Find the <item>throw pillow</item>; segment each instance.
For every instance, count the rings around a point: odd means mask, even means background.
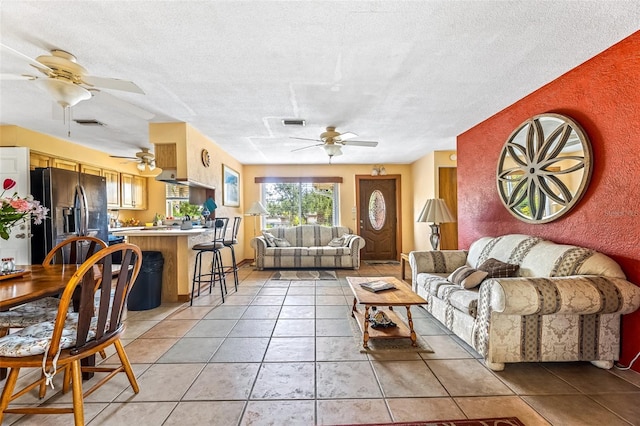
[[[347,247],[348,246],[350,245],[351,241],[353,241],[356,237],[357,239],[357,235],[353,234],[343,234],[341,238],[345,239],[344,240],[343,246]]]
[[[291,244],[286,240],[287,239],[274,237],[274,242],[276,247],[291,247]]]
[[[328,246],[333,247],[340,247],[345,246],[345,238],[344,236],[342,237],[337,237],[332,239],[328,244]]]
[[[268,232],[263,232],[262,234],[266,241],[267,245],[267,247],[276,247],[275,238],[275,236]]]
[[[488,273],[487,271],[478,270],[468,266],[461,266],[451,273],[447,279],[451,282],[462,287],[462,288],[469,289],[473,288],[477,286],[487,277]]]
[[[488,272],[487,278],[502,278],[515,277],[519,269],[519,265],[511,264],[503,262],[494,258],[490,258],[481,264],[477,269]]]

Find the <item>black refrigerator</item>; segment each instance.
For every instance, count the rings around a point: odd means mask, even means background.
[[[40,264],[44,259],[49,251],[58,243],[72,236],[91,236],[99,238],[104,241],[108,241],[108,224],[106,182],[105,177],[84,174],[78,172],[54,168],[37,168],[31,172],[31,194],[45,206],[51,210],[41,225],[32,225],[32,238],[31,242],[32,264]]]

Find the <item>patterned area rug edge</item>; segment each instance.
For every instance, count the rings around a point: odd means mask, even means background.
[[[320,271],[312,270],[304,270],[284,271],[275,271],[270,279],[275,280],[337,280],[337,276],[335,271],[319,270]]]
[[[377,423],[357,424],[360,426],[526,426],[516,417],[503,417],[501,418],[471,419],[445,420],[429,421],[407,422],[381,423]],[[331,425],[334,426],[355,426],[355,424],[344,424],[342,425]]]

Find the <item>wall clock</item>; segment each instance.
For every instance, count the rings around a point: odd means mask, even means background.
[[[210,156],[208,150],[204,149],[202,149],[201,154],[201,160],[204,167],[209,167],[210,165]]]

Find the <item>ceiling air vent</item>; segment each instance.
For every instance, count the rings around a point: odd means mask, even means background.
[[[305,126],[306,123],[304,119],[282,119],[282,122],[283,126]]]
[[[80,125],[87,126],[105,126],[105,124],[95,119],[74,119],[75,122]]]

